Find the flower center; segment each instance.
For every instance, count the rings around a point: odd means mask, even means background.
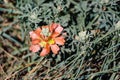
[[[44,39],[39,43],[41,47],[46,47],[47,45],[51,45],[55,43],[54,39],[53,39],[50,37],[51,33],[49,30],[49,28],[42,28],[42,29],[41,33],[47,38],[45,39]]]
[[[52,39],[47,40],[49,41],[42,41],[39,43],[41,47],[46,47],[47,44],[51,45],[55,43],[56,42]]]
[[[51,39],[47,42],[51,45],[55,43],[56,42],[52,39]]]

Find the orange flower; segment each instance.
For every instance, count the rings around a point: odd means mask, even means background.
[[[61,35],[61,33],[63,30],[63,29],[60,24],[54,23],[51,24],[47,26],[42,26],[42,28],[40,28],[40,27],[33,31],[29,32],[31,40],[31,44],[30,49],[32,52],[37,52],[41,49],[39,48],[43,48],[40,54],[40,56],[45,56],[50,53],[50,48],[54,54],[57,54],[60,49],[58,45],[64,45],[65,41],[64,37]]]

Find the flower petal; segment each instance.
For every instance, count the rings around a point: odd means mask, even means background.
[[[54,38],[60,35],[60,34],[55,32],[50,36],[53,38]]]
[[[59,23],[55,29],[55,30],[52,34],[53,39],[54,38],[60,35],[63,30],[63,29]]]
[[[40,37],[38,38],[44,39],[44,34],[43,36],[42,31],[40,27],[38,27],[35,31],[35,33]],[[48,27],[46,26],[42,26],[42,30],[44,27]]]
[[[64,45],[65,41],[63,37],[61,36],[59,37],[57,37],[53,40],[55,40],[56,44],[63,45]]]
[[[50,26],[50,31],[53,32],[58,25],[57,23],[52,23]]]
[[[40,50],[40,46],[38,45],[31,45],[29,49],[33,52],[36,52]]]
[[[62,26],[59,24],[58,23],[57,29],[56,27],[55,32],[60,34],[63,30]]]
[[[33,45],[38,44],[40,43],[40,39],[34,39],[36,40],[32,40],[32,43]]]
[[[43,49],[40,54],[40,56],[47,56],[45,55],[49,54],[50,50],[50,47],[48,46],[44,48]]]
[[[34,32],[39,36],[40,36],[41,30],[41,28],[39,26]]]
[[[56,44],[55,45],[51,45],[51,49],[54,54],[57,54],[60,49]]]
[[[31,38],[34,39],[39,39],[39,37],[34,31],[30,31],[29,33]]]

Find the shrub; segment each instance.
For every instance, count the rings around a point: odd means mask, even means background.
[[[66,79],[85,80],[105,80],[103,79],[112,80],[119,80],[120,78],[119,74],[120,66],[119,59],[120,61],[120,49],[119,51],[120,43],[120,39],[119,41],[120,36],[119,31],[120,33],[120,1],[118,0],[1,0],[0,3],[0,14],[1,12],[0,19],[0,60],[0,72],[1,80],[8,79],[13,80],[11,79],[20,80],[32,79],[39,80],[43,79],[58,80],[56,79],[62,80]],[[40,51],[35,53],[29,50],[31,43],[29,32],[33,31],[44,26],[51,24],[52,23],[56,23],[61,25],[64,29],[61,34],[65,39],[64,45],[60,46],[59,45],[60,49],[57,55],[51,54],[52,52],[51,50],[50,54],[43,57],[39,56]]]

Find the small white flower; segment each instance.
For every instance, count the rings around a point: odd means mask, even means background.
[[[81,40],[86,40],[84,39],[88,38],[88,34],[87,36],[86,31],[81,31],[79,34],[79,36]]]
[[[89,37],[89,34],[88,36],[86,32],[88,31],[82,31],[78,33],[78,36],[75,36],[75,39],[78,40],[83,41]]]
[[[80,41],[84,41],[89,38],[92,37],[93,37],[99,34],[100,32],[100,30],[99,29],[95,30],[91,30],[88,34],[87,31],[82,31],[78,33],[78,37],[76,34],[75,39]]]
[[[30,18],[34,20],[35,19],[37,19],[37,17],[36,13],[31,13],[31,14]]]

